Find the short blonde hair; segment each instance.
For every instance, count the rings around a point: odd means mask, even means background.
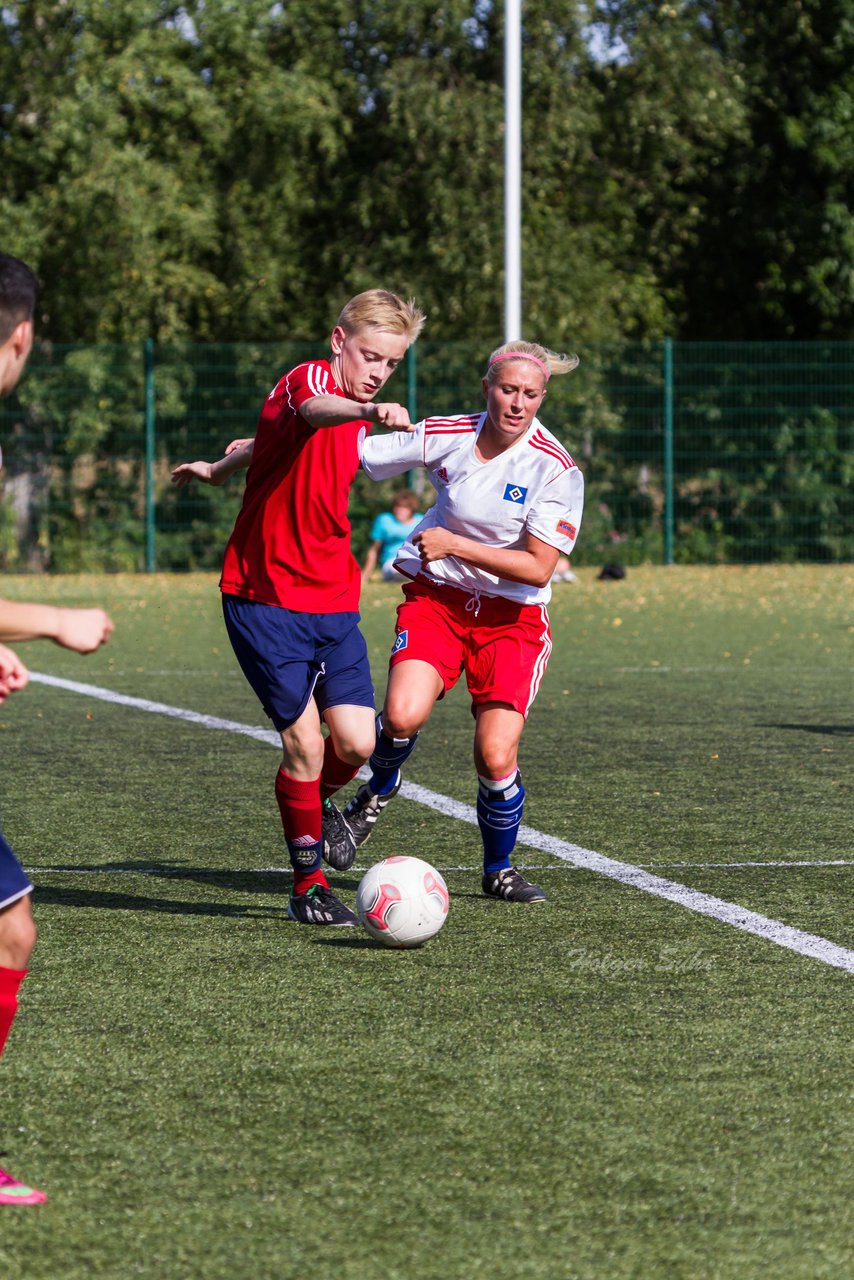
[[[529,360],[540,366],[544,373],[546,381],[553,374],[558,375],[567,373],[575,369],[580,362],[576,354],[558,354],[538,344],[519,340],[515,340],[504,344],[491,353],[485,377],[492,386],[500,376],[501,370],[497,365],[515,356]]]
[[[381,289],[371,289],[350,299],[341,312],[336,323],[349,335],[368,329],[375,329],[406,336],[410,344],[418,338],[425,321],[425,315],[417,306],[414,299],[404,300],[392,292]]]

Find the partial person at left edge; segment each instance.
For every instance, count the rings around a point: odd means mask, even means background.
[[[30,901],[33,886],[4,836],[0,831],[0,1056],[3,1050],[18,1008],[18,996],[36,940],[36,929]],[[78,609],[0,599],[0,641],[24,641],[47,638],[61,646],[82,653],[90,653],[106,642],[113,629],[112,619],[100,608]],[[10,393],[17,385],[33,346],[33,318],[38,295],[38,284],[35,274],[24,262],[8,254],[0,253],[0,398]],[[15,652],[0,643],[0,703],[27,684],[29,671]],[[46,1201],[46,1194],[0,1170],[0,1205],[33,1205]]]

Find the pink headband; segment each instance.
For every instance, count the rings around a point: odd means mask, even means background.
[[[543,372],[547,381],[550,376],[550,371],[547,365],[537,357],[529,353],[518,351],[507,351],[492,357],[488,363],[488,367],[490,367],[499,361],[510,359],[524,359],[529,360],[536,364]]]

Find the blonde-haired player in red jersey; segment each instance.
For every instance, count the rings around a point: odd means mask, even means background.
[[[368,438],[362,445],[362,468],[377,481],[421,466],[437,490],[436,502],[399,552],[394,565],[409,580],[398,615],[386,695],[371,761],[372,775],[343,811],[357,846],[367,839],[383,809],[400,788],[400,772],[436,702],[465,674],[475,716],[474,759],[478,780],[477,810],[484,851],[482,890],[487,896],[520,903],[543,902],[546,894],[523,877],[510,861],[521,821],[525,793],[518,768],[518,748],[525,721],[544,674],[552,646],[547,606],[557,558],[572,551],[580,525],[583,505],[583,476],[564,447],[537,419],[550,377],[576,368],[577,357],[558,355],[537,344],[519,341],[506,344],[492,353],[482,385],[487,407],[483,413],[424,419],[411,434]]]
[[[359,465],[360,444],[374,423],[406,432],[412,428],[406,407],[394,402],[377,402],[376,397],[419,334],[425,318],[414,303],[379,288],[357,295],[345,305],[332,331],[330,357],[308,361],[287,372],[270,392],[261,412],[254,440],[235,442],[221,461],[181,464],[172,473],[179,486],[196,479],[215,484],[248,464],[244,500],[225,552],[220,584],[226,628],[239,664],[281,737],[283,754],[274,790],[295,879],[288,914],[302,924],[354,926],[358,917],[332,893],[321,865],[321,856],[339,869],[351,865],[356,847],[330,796],[354,776],[373,748],[374,737],[374,694],[366,646],[358,626],[361,572],[350,547],[349,491]]]

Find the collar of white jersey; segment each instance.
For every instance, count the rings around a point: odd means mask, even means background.
[[[525,434],[512,444],[509,448],[515,448],[524,443],[528,442],[533,434],[537,430],[547,430],[537,417],[535,416]],[[484,410],[481,414],[475,432],[475,443],[476,445],[488,415],[488,411]]]

